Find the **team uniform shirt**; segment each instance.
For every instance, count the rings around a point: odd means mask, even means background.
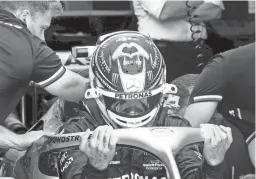
[[[253,43],[248,45],[237,48],[220,54],[212,58],[211,62],[205,67],[196,84],[190,97],[190,103],[206,102],[211,101],[215,101],[220,103],[218,107],[220,112],[227,118],[235,125],[239,128],[247,139],[255,130],[255,43]]]
[[[100,171],[90,165],[86,156],[79,150],[69,150],[62,152],[59,156],[58,164],[59,166],[59,171],[63,179],[85,179],[90,178],[97,179],[101,178],[106,179],[118,178],[123,179],[141,178],[154,179],[165,179],[166,175],[164,165],[154,157],[143,151],[136,149],[128,148],[117,146],[115,155],[109,166],[106,170]],[[224,176],[223,171],[225,167],[224,162],[216,166],[211,166],[207,164],[202,155],[203,145],[199,144],[200,145],[189,145],[183,149],[176,155],[176,159],[182,178],[191,179],[206,179],[210,178],[212,179],[229,178]],[[99,109],[94,99],[86,101],[87,107],[85,108],[77,110],[79,115],[69,120],[63,127],[65,133],[83,132],[88,129],[93,130],[102,125],[106,125],[106,123],[102,117]],[[177,116],[170,116],[167,114],[168,108],[163,108],[156,118],[158,119],[153,126],[182,126],[186,127],[190,126],[189,121]]]
[[[167,0],[146,0],[148,1],[142,0],[133,0],[133,4],[134,12],[137,17],[138,21],[138,31],[142,33],[149,34],[153,40],[176,41],[192,41],[191,37],[192,33],[190,29],[191,27],[190,23],[186,19],[174,20],[168,20],[162,21],[158,19],[162,11]],[[185,1],[174,1],[172,5],[178,8],[176,9],[181,9],[182,12],[183,9],[190,10],[186,6]],[[222,9],[224,9],[223,1],[219,0],[208,0],[204,3],[212,3],[218,6]],[[201,33],[200,37],[203,39],[207,39],[206,30],[203,24],[200,28]],[[188,14],[185,11],[184,14]]]
[[[56,54],[40,39],[30,33],[25,24],[18,19],[11,13],[5,10],[0,9],[0,77],[0,120],[2,123],[5,119],[16,106],[21,98],[25,93],[30,81],[34,81],[41,87],[46,87],[57,80],[65,73],[65,69],[62,65],[60,60]]]

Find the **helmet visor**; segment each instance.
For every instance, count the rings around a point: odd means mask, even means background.
[[[158,106],[162,98],[162,93],[158,93],[158,94],[145,98],[141,99],[118,99],[105,96],[103,96],[104,101],[107,109],[121,116],[126,117],[138,117],[143,116],[147,114],[151,111],[157,106]]]

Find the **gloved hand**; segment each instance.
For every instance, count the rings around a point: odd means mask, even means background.
[[[89,138],[90,134],[90,130],[88,129],[84,135],[82,137],[80,147],[79,147],[81,151],[85,153],[89,160],[90,165],[99,170],[103,170],[107,168],[109,164],[112,160],[115,154],[116,142],[117,142],[116,138],[113,134],[113,128],[110,126],[104,125],[106,126],[100,126],[94,130],[94,131],[90,139]]]
[[[211,124],[202,124],[200,125],[201,129],[201,132],[204,139],[204,152],[203,150],[204,157],[208,164],[215,166],[223,162],[225,155],[231,144],[233,140],[232,135],[231,128],[222,126],[221,125],[219,126]]]

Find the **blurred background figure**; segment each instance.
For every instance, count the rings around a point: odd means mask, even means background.
[[[133,2],[134,12],[138,20],[138,31],[144,33],[149,34],[152,38],[162,54],[165,60],[167,68],[167,80],[168,82],[182,75],[189,73],[200,73],[203,62],[208,60],[212,55],[212,51],[209,46],[205,46],[204,42],[207,38],[207,31],[205,22],[214,19],[219,19],[221,16],[222,10],[224,10],[224,6],[221,0],[193,1],[166,1],[168,0],[150,1],[134,0]]]
[[[184,116],[187,105],[188,107],[189,98],[194,86],[199,75],[197,74],[187,74],[173,80],[171,83],[172,84],[176,85],[178,89],[177,96],[179,96],[179,108],[174,112],[177,114],[181,116]]]

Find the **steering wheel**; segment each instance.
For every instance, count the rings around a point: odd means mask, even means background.
[[[114,133],[117,137],[117,144],[122,145],[134,147],[145,151],[151,154],[156,157],[161,161],[162,161],[166,168],[166,174],[169,179],[181,179],[179,171],[174,158],[175,154],[181,150],[186,145],[194,143],[203,141],[200,130],[199,128],[179,127],[152,127],[148,128],[139,128],[117,129],[114,130]],[[13,164],[13,170],[10,170],[6,176],[11,176],[17,179],[45,179],[50,177],[41,172],[38,165],[39,161],[41,155],[47,152],[58,152],[76,147],[78,147],[80,143],[80,136],[85,133],[71,133],[73,134],[53,135],[48,135],[41,138],[37,141],[27,150],[26,154],[23,152],[21,156],[17,155],[17,150],[16,153],[16,158],[10,153],[5,156],[12,156]]]

